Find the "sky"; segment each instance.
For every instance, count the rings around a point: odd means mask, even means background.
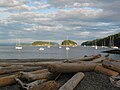
[[[0,43],[10,43],[15,42],[19,39],[23,42],[32,42],[36,40],[49,40],[58,42],[67,39],[67,38],[73,40],[77,41],[77,43],[80,43],[84,41],[100,38],[106,37],[106,36],[120,32],[120,0],[0,0]]]

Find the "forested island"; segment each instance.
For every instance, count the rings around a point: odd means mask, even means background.
[[[95,39],[95,40],[83,42],[81,45],[84,46],[85,45],[90,46],[94,45],[101,46],[115,46],[120,47],[120,31],[119,33],[105,37],[106,38]]]
[[[36,41],[32,43],[32,46],[57,46],[59,44],[55,42],[50,42],[42,41]],[[76,46],[77,44],[77,43],[71,40],[65,40],[59,45],[64,46]]]
[[[60,44],[63,46],[76,46],[78,44],[74,41],[70,40],[65,40]]]
[[[56,46],[58,44],[53,42],[40,41],[36,41],[31,44],[34,46]]]

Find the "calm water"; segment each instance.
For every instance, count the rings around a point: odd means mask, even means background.
[[[0,59],[44,59],[42,58],[46,59],[50,58],[49,59],[53,58],[51,59],[55,58],[56,59],[75,58],[83,57],[85,55],[91,55],[98,54],[105,50],[107,50],[110,48],[103,48],[99,47],[98,50],[96,50],[92,47],[83,47],[79,46],[75,47],[70,47],[70,50],[66,51],[65,47],[62,47],[60,50],[58,47],[54,47],[48,48],[46,46],[44,51],[39,51],[39,48],[41,47],[29,46],[24,46],[22,50],[16,50],[14,46],[0,46]],[[120,61],[120,54],[110,54],[110,57],[114,59],[119,59]]]

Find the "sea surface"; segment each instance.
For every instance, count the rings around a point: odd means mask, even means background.
[[[42,51],[39,50],[40,47],[36,46],[23,46],[23,49],[21,50],[17,50],[16,51],[15,46],[0,46],[0,59],[73,59],[81,57],[84,57],[86,55],[88,56],[98,54],[105,54],[107,53],[103,53],[101,52],[107,50],[111,50],[110,48],[106,48],[98,47],[97,51],[94,47],[84,47],[80,46],[74,47],[70,47],[70,49],[68,50],[65,49],[65,47],[60,48],[56,46],[54,47],[49,48],[45,47],[44,46],[44,50]],[[120,60],[120,54],[110,54],[110,58],[117,60]]]

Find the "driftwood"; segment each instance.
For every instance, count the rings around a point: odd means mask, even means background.
[[[109,69],[105,68],[101,65],[97,65],[99,66],[96,66],[95,71],[98,72],[111,76],[115,76],[119,75],[119,73],[115,71],[113,71]]]
[[[57,64],[49,65],[48,68],[49,71],[55,73],[71,73],[75,72],[88,71],[93,71],[97,64],[98,63],[59,63],[61,64]]]
[[[47,82],[46,82],[42,84],[36,86],[28,90],[58,90],[59,86],[60,86],[57,82],[53,81],[49,81]]]
[[[102,57],[95,59],[94,59],[91,61],[90,62],[100,63],[104,60],[107,60],[107,58],[102,56]]]
[[[19,72],[18,75],[19,78],[24,79],[28,81],[32,81],[42,79],[48,79],[52,78],[52,76],[53,74],[49,72],[41,73],[37,74],[33,74],[28,72],[29,73],[25,72]]]
[[[48,62],[9,62],[9,63],[10,64],[6,65],[8,63],[1,62],[0,61],[0,66],[5,66],[5,64],[7,68],[7,66],[16,65],[14,66],[20,65],[32,67],[37,66],[41,67],[39,66],[43,67],[47,67],[49,65],[58,63],[62,63],[62,61],[52,61],[54,62],[50,61]]]
[[[111,69],[115,71],[120,72],[120,62],[112,61],[108,61],[106,60],[102,62],[102,65],[107,68]]]
[[[22,82],[19,78],[15,78],[16,81],[18,85],[21,85],[19,86],[23,88],[21,89],[29,90],[29,89],[34,87],[38,85],[47,81],[47,79],[37,80],[33,82],[27,84]]]
[[[87,56],[79,59],[75,59],[64,61],[66,62],[73,63],[83,61],[92,61],[94,59],[100,58],[102,56],[99,54],[97,55]]]
[[[120,88],[120,76],[111,76],[110,79],[111,83],[115,86]]]
[[[77,73],[69,80],[61,87],[60,88],[59,90],[73,90],[83,78],[85,76],[84,73],[80,72]]]
[[[0,71],[0,75],[3,74],[8,74],[17,72],[22,71],[31,71],[41,69],[41,67],[29,67],[31,68],[27,67],[25,69],[25,66],[22,70],[22,68],[20,69],[16,68],[18,69],[13,68],[15,69],[7,68],[2,68]]]
[[[16,82],[14,78],[15,78],[15,75],[11,75],[9,76],[1,77],[0,80],[0,87],[6,86],[9,85],[17,83]]]

